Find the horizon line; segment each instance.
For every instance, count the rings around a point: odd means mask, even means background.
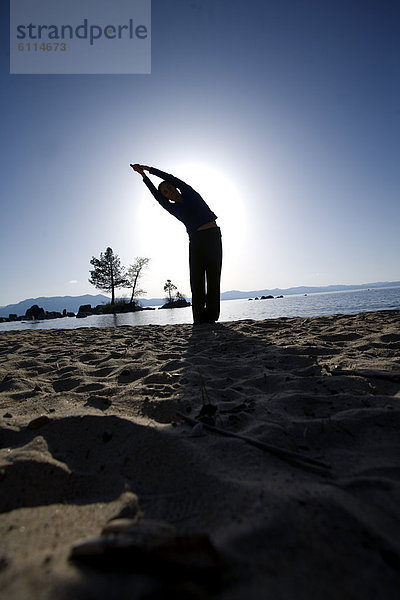
[[[263,288],[248,290],[232,289],[221,292],[221,296],[228,293],[238,293],[245,294],[258,293],[268,291],[281,291],[306,288],[319,288],[342,287],[350,288],[353,287],[358,287],[373,286],[393,284],[400,284],[400,280],[394,281],[378,281],[361,283],[345,284],[338,283],[334,284],[314,285],[308,285],[306,284],[282,288],[278,287],[270,288]],[[35,298],[25,298],[22,300],[15,302],[11,302],[4,305],[0,305],[0,309],[5,308],[8,306],[15,305],[30,300],[35,300],[39,298],[75,298],[83,296],[96,296],[100,295],[105,296],[105,294],[100,292],[96,294],[91,294],[89,292],[76,295],[39,296]],[[152,297],[148,298],[144,297],[138,298],[138,300],[144,300],[148,301],[153,300],[159,300],[165,297]],[[186,295],[187,299],[192,296]]]

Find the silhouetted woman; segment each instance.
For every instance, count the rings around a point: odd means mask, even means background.
[[[210,209],[199,193],[186,183],[170,174],[166,173],[155,168],[142,165],[136,164],[130,166],[142,176],[144,182],[161,206],[185,225],[189,236],[189,253],[190,281],[192,296],[192,308],[194,324],[213,323],[218,320],[220,309],[220,280],[222,261],[222,253],[221,232],[216,223],[217,216]],[[163,179],[157,189],[144,171]]]

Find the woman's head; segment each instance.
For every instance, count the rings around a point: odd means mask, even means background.
[[[158,189],[164,197],[175,202],[182,202],[182,198],[180,193],[174,185],[166,181],[163,181],[159,184]]]

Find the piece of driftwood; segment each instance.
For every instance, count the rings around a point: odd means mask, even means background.
[[[211,431],[225,436],[239,439],[262,450],[278,457],[297,466],[308,467],[309,469],[318,470],[325,474],[330,474],[331,466],[318,460],[307,457],[301,454],[259,441],[259,440],[223,429],[200,421],[182,413],[177,410],[177,414],[190,424],[194,426],[202,422],[203,427]]]
[[[371,378],[387,380],[396,382],[400,383],[400,372],[393,372],[381,370],[359,369],[334,369],[329,372],[333,375],[358,376],[366,378]]]

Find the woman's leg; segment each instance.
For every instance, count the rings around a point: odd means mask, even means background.
[[[213,228],[206,231],[209,233],[207,243],[205,250],[206,262],[205,266],[207,286],[206,299],[205,301],[206,305],[205,315],[208,322],[214,322],[218,320],[220,312],[220,282],[222,263],[222,248],[221,233],[219,228]]]
[[[206,299],[205,284],[205,266],[201,238],[198,234],[194,234],[194,236],[190,239],[189,248],[190,286],[191,284],[192,300],[192,310],[194,323],[197,324],[205,322],[205,314],[204,316]]]

